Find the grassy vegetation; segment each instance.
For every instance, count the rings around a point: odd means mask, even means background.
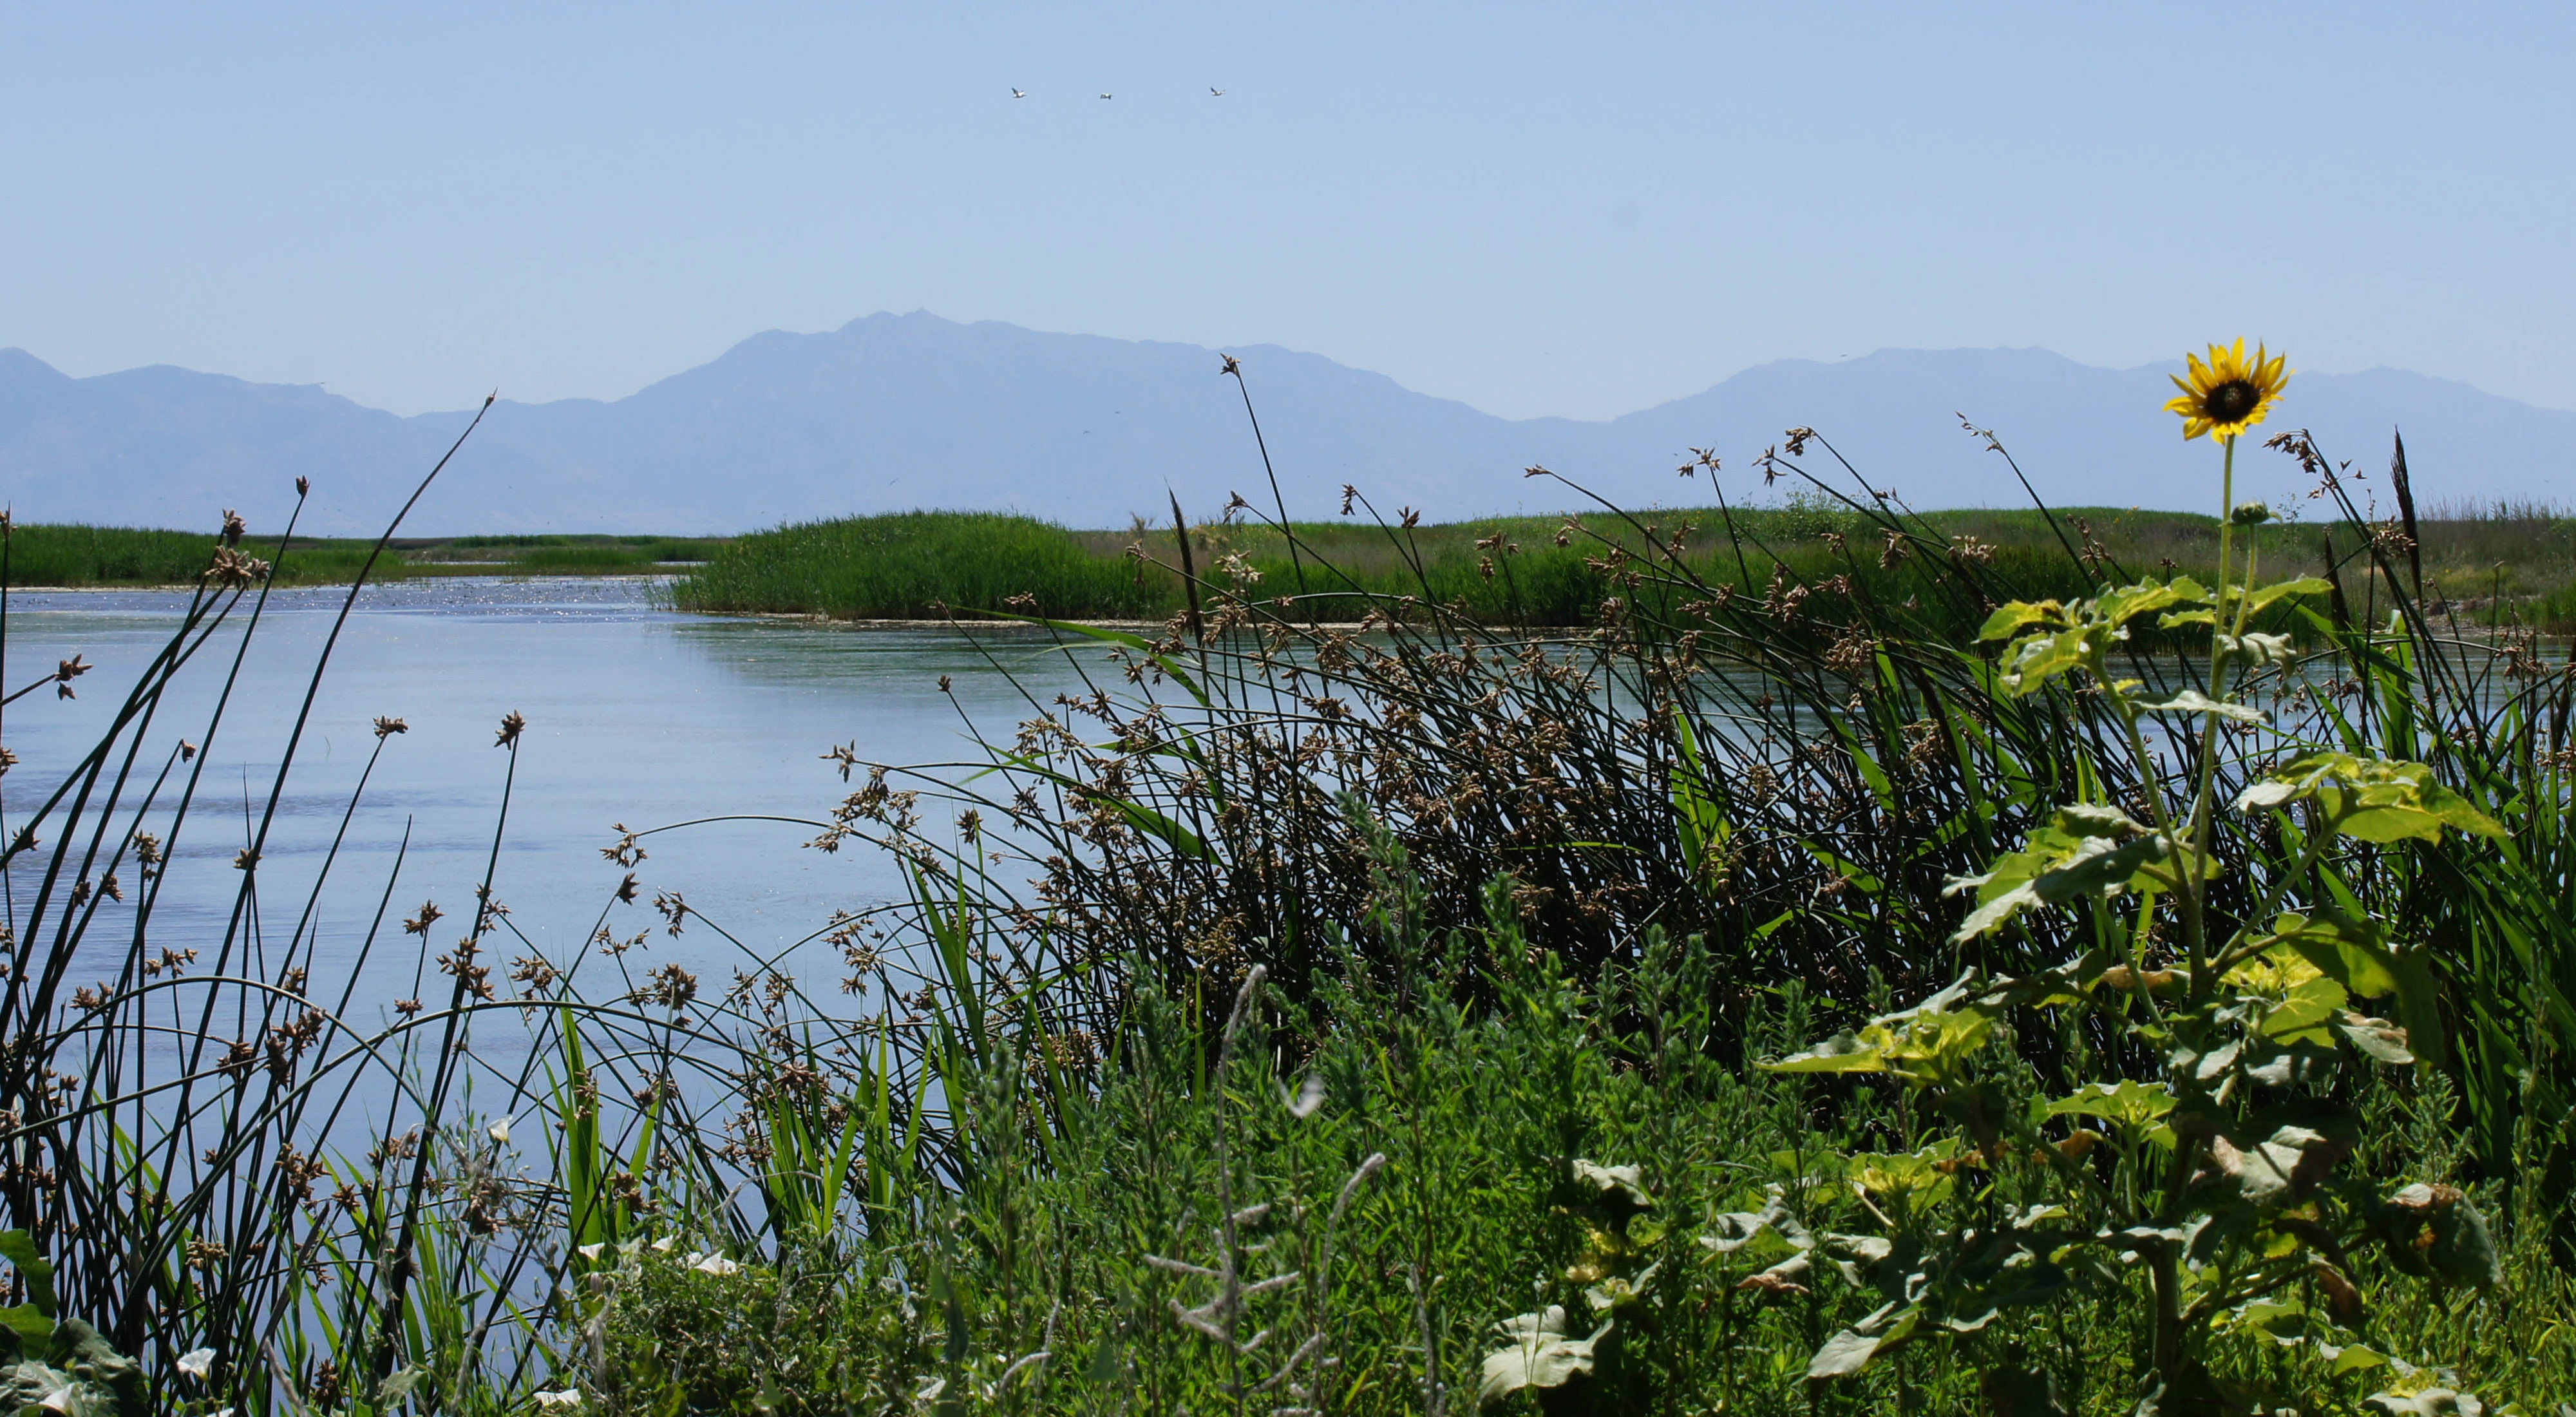
[[[1390,529],[1366,522],[1202,524],[1191,529],[1188,570],[1211,581],[1228,572],[1271,595],[1299,589],[1301,552],[1312,614],[1355,622],[1376,603],[1410,595],[1497,624],[1589,626],[1612,591],[1613,553],[1633,557],[1676,549],[1694,581],[1738,595],[1769,595],[1776,570],[1791,587],[1833,583],[1890,603],[1930,598],[1958,556],[1980,561],[2032,595],[2074,597],[2102,578],[2214,573],[2219,533],[2214,516],[2108,508],[1939,511],[1906,518],[1895,544],[1876,515],[1811,492],[1782,506],[1661,512],[1634,525],[1605,513],[1495,519]],[[1087,619],[1164,619],[1188,600],[1175,533],[1140,525],[1126,532],[1070,531],[1031,519],[987,513],[916,512],[810,523],[743,537],[719,550],[674,588],[679,605],[704,611],[809,614],[846,618],[910,618],[1034,606],[1047,615]],[[2528,623],[2558,634],[2576,629],[2576,518],[2547,505],[2440,508],[2416,524],[2426,601],[2437,613],[2481,623]],[[2362,515],[2326,523],[2270,524],[2254,533],[2263,566],[2312,571],[2333,562],[2351,573],[2345,593],[2360,614],[2390,602],[2364,550],[2404,533],[2396,518]]]
[[[1159,616],[1176,602],[1171,577],[1130,558],[1101,555],[1072,532],[1034,519],[1001,513],[914,512],[798,524],[742,538],[716,552],[674,587],[674,602],[687,609],[829,615],[844,618],[930,618],[960,609],[1025,608],[1103,618]]]
[[[2031,533],[2025,546],[1861,501],[1830,526],[1693,533],[1612,516],[1495,558],[1494,584],[1563,552],[1594,581],[1580,628],[1533,635],[1527,599],[1489,618],[1434,593],[1399,528],[1376,571],[1301,529],[1210,528],[1193,608],[1148,635],[1051,622],[1107,670],[955,764],[910,768],[843,755],[849,795],[812,824],[815,849],[885,851],[910,884],[904,899],[816,924],[819,961],[745,957],[725,984],[654,955],[666,932],[723,930],[650,882],[659,831],[606,845],[640,879],[609,897],[582,947],[550,954],[490,908],[380,919],[372,941],[422,941],[423,1007],[373,1023],[348,1008],[357,968],[267,903],[302,899],[258,854],[175,856],[203,759],[147,715],[209,629],[265,592],[246,572],[209,583],[97,752],[39,775],[63,790],[7,822],[11,935],[0,1028],[0,1198],[17,1292],[0,1340],[103,1403],[178,1412],[1079,1412],[2428,1413],[2576,1403],[2576,898],[2576,668],[2528,633],[2462,635],[2386,528],[2254,618],[2244,551],[2295,575],[2300,531],[2238,526],[2198,586]],[[927,517],[815,530],[815,558],[923,562],[921,604],[1080,592],[1092,567],[1152,575],[1046,528]],[[242,909],[196,934],[152,917],[161,871],[229,869]],[[1801,537],[1846,570],[1772,574],[1768,550]],[[984,576],[1005,534],[1045,571]],[[1295,561],[1267,570],[1247,543],[1266,535]]]
[[[1255,986],[1233,1047],[1208,1051],[1227,1011],[1224,996],[1138,997],[1114,1040],[1112,1064],[1063,1068],[1064,1046],[1014,1028],[958,1063],[975,1165],[953,1184],[920,1188],[848,1175],[854,1196],[837,1223],[760,1244],[699,1231],[670,1253],[639,1244],[603,1254],[600,1356],[584,1386],[603,1413],[885,1411],[932,1390],[955,1411],[1471,1413],[1508,1317],[1562,1306],[1574,1339],[1619,1320],[1582,1379],[1493,1403],[1504,1411],[1793,1413],[1987,1412],[1979,1371],[2013,1353],[2052,1377],[2064,1412],[2131,1412],[2147,1325],[2118,1286],[2074,1282],[2050,1304],[2007,1310],[1963,1354],[1919,1344],[1855,1381],[1806,1383],[1809,1354],[1883,1301],[1865,1257],[1856,1282],[1835,1274],[1833,1247],[1879,1231],[1873,1204],[1846,1179],[1936,1145],[1931,1126],[1895,1092],[1735,1069],[1710,1056],[1717,964],[1702,945],[1659,938],[1584,990],[1524,931],[1504,890],[1472,943],[1412,934],[1401,858],[1388,855],[1373,918],[1333,944],[1386,962],[1340,972],[1300,1009]],[[2547,1251],[2548,1213],[2526,1192],[2523,1214],[2498,1218],[2506,1280],[2465,1307],[2436,1284],[2394,1276],[2371,1282],[2349,1346],[2434,1357],[2476,1391],[2544,1397],[2576,1391],[2576,1352],[2562,1327],[2576,1287]],[[2371,1094],[2370,1147],[2346,1164],[2385,1187],[2457,1164],[2440,1087],[2401,1085]],[[2288,1395],[2301,1412],[2346,1411],[2390,1382],[2387,1368],[2338,1370],[2325,1349],[2248,1334],[2221,1359],[2231,1379]],[[1999,1166],[1944,1204],[1985,1219],[2044,1200],[2027,1170]],[[1750,1042],[1785,1052],[1815,1024],[1795,991],[1757,1004]],[[1498,961],[1490,1005],[1462,1007],[1432,961],[1469,954]],[[2052,1093],[2046,1077],[2013,1066],[2010,1103]],[[827,1100],[798,1110],[813,1134],[835,1134]],[[1626,1178],[1607,1189],[1576,1158]]]
[[[674,563],[696,563],[725,542],[718,538],[535,535],[398,539],[372,572],[379,580],[442,575],[597,574],[648,574]],[[12,587],[173,586],[194,585],[207,573],[218,538],[201,533],[74,524],[34,524],[13,527],[9,582]],[[279,584],[345,584],[359,575],[373,546],[372,540],[296,538],[283,546],[249,537],[241,549],[269,561]]]

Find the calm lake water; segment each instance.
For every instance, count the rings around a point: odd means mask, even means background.
[[[866,630],[670,613],[636,580],[439,579],[367,588],[331,657],[259,874],[268,930],[281,936],[299,914],[375,741],[370,725],[379,714],[405,719],[410,731],[389,741],[319,899],[319,985],[338,982],[392,880],[386,935],[351,1012],[361,1022],[414,988],[419,950],[391,923],[433,899],[449,914],[430,940],[442,951],[464,930],[492,842],[510,756],[493,745],[504,714],[526,717],[494,888],[515,927],[558,963],[579,951],[625,871],[602,857],[619,821],[638,829],[729,813],[822,820],[850,789],[820,754],[850,742],[861,759],[906,763],[976,759],[966,722],[1001,740],[1041,702],[1079,682],[1065,653],[1023,640],[987,642],[993,659],[945,628]],[[709,824],[649,839],[642,902],[613,909],[608,923],[627,935],[654,926],[651,960],[675,959],[718,984],[743,957],[702,922],[672,940],[648,905],[653,891],[672,891],[753,950],[774,954],[823,926],[835,909],[861,910],[901,890],[885,859],[860,845],[831,856],[802,847],[816,828],[778,821]],[[301,696],[345,589],[277,590],[250,648],[154,921],[155,944],[207,946],[220,937],[238,877],[230,866],[265,798]],[[174,629],[186,596],[162,592],[15,593],[9,604],[6,679],[15,688],[77,651],[96,666],[66,702],[44,689],[8,707],[0,735],[22,761],[0,786],[13,832],[111,720],[127,686]],[[242,636],[229,629],[188,666],[149,733],[145,773],[181,738],[205,744],[207,716]],[[24,858],[8,885],[23,902],[42,861]],[[116,951],[113,904],[91,948]]]

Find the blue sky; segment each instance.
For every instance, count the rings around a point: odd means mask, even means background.
[[[2447,5],[915,5],[0,4],[0,337],[77,374],[162,362],[330,389],[402,412],[466,406],[495,385],[517,399],[622,395],[764,328],[824,329],[881,308],[1127,337],[1303,347],[1505,415],[1606,416],[1697,390],[1753,363],[1902,347],[2041,345],[2089,362],[2134,366],[2243,332],[2316,369],[2400,365],[2554,407],[2576,409],[2576,282],[2569,281],[2576,7]]]

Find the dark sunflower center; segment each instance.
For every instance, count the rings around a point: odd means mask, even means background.
[[[2251,382],[2243,379],[2236,379],[2221,384],[2210,390],[2204,401],[2205,408],[2215,422],[2237,422],[2252,412],[2260,402],[2259,392]]]

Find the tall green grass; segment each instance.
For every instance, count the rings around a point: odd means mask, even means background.
[[[720,540],[676,537],[528,535],[409,539],[393,544],[385,556],[374,556],[371,542],[355,539],[288,538],[272,546],[264,557],[279,585],[347,585],[363,571],[378,580],[430,575],[547,574],[650,574],[671,563],[698,563]],[[15,525],[10,587],[186,586],[198,583],[212,562],[216,536],[169,530],[65,524]]]
[[[1557,1304],[1577,1337],[1603,1319],[1613,1278],[1624,1335],[1569,1389],[1492,1404],[1511,1412],[1855,1414],[1989,1411],[1973,1368],[1913,1349],[1858,1383],[1806,1383],[1807,1356],[1825,1336],[1862,1319],[1880,1297],[1752,1221],[1765,1212],[1798,1216],[1803,1243],[1875,1224],[1841,1171],[1854,1153],[1910,1153],[1928,1125],[1891,1092],[1740,1072],[1709,1055],[1724,975],[1705,947],[1659,935],[1587,989],[1523,926],[1503,884],[1471,941],[1425,936],[1400,855],[1380,855],[1371,913],[1332,943],[1382,966],[1347,969],[1300,1008],[1264,986],[1136,996],[1109,1037],[1074,1039],[1047,1030],[1043,998],[1020,998],[981,1046],[940,1024],[959,1052],[941,1074],[974,1162],[952,1182],[916,1188],[870,1147],[774,1152],[773,1186],[793,1155],[830,1199],[777,1248],[702,1233],[668,1253],[635,1243],[607,1267],[597,1355],[581,1386],[605,1413],[896,1410],[928,1393],[949,1411],[1471,1413],[1505,1318]],[[2499,1293],[2464,1307],[2418,1280],[2374,1283],[2368,1339],[2442,1360],[2475,1390],[2539,1403],[2576,1389],[2576,1346],[2561,1324],[2576,1287],[2546,1250],[2547,1216],[2526,1193],[2524,1212],[2499,1218],[2510,1277]],[[1979,1338],[1991,1354],[2019,1351],[2055,1381],[2067,1412],[2130,1414],[2142,1325],[2113,1289],[2076,1285],[2056,1304],[1999,1318]],[[2339,1371],[2322,1351],[2250,1335],[2226,1354],[2230,1376],[2301,1393],[2303,1412],[2350,1412],[2387,1374]],[[2442,1151],[2447,1097],[2435,1084],[2376,1095],[2370,1152],[2351,1163],[2374,1178],[2422,1175],[2421,1143]],[[1784,1048],[1805,1036],[1811,1004],[1794,990],[1762,997],[1748,1019],[1757,1047]],[[1493,959],[1490,1002],[1463,1005],[1441,960]],[[865,1095],[795,1099],[827,1140],[839,1114],[866,1130]],[[1611,1205],[1573,1167],[1632,1168],[1634,1192]],[[2002,1178],[1995,1193],[1957,1206],[2008,1212],[2023,1200]],[[2015,1103],[2051,1086],[2035,1071],[2009,1069]]]
[[[1798,585],[1843,578],[1869,599],[1937,604],[1955,550],[2033,597],[2076,597],[2104,578],[2214,573],[2218,525],[2209,515],[2110,508],[1957,510],[1905,515],[1899,543],[1875,498],[1849,503],[1810,492],[1775,506],[1665,510],[1632,526],[1603,510],[1388,529],[1366,521],[1205,523],[1190,528],[1190,566],[1212,578],[1225,566],[1269,596],[1303,588],[1310,617],[1353,621],[1408,596],[1493,625],[1588,627],[1614,591],[1619,559],[1648,555],[1686,567],[1695,585],[1764,596],[1776,570]],[[674,587],[677,603],[696,610],[912,619],[1017,609],[1076,619],[1160,619],[1183,611],[1187,598],[1175,531],[1140,524],[1124,532],[1072,531],[1001,514],[919,512],[808,523],[739,539]],[[2543,507],[2450,508],[2418,525],[2428,604],[2468,623],[2576,628],[2576,526]],[[2311,568],[2351,554],[2395,524],[2358,507],[2330,522],[2271,524],[2252,533],[2267,565]],[[2365,614],[2391,600],[2373,564],[2353,561],[2349,595]],[[1951,636],[1975,627],[1966,614],[1939,628]]]
[[[207,569],[216,538],[205,533],[68,524],[18,525],[11,530],[11,586],[90,586],[112,584],[183,585],[194,583]]]
[[[720,549],[674,588],[675,602],[686,609],[767,611],[855,618],[927,618],[956,609],[1032,608],[1051,614],[1112,618],[1162,614],[1176,593],[1165,576],[1134,561],[1093,556],[1070,532],[1035,519],[999,513],[911,512],[795,525],[746,537]]]

